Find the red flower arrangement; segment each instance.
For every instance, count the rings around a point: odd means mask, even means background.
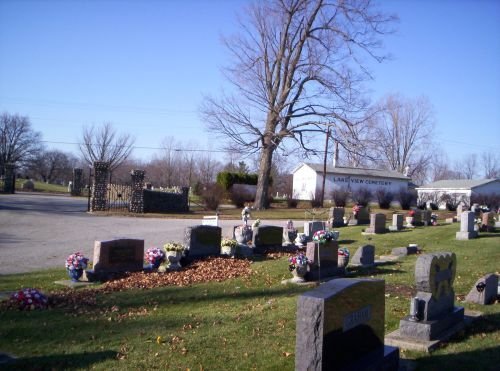
[[[13,306],[17,306],[21,310],[25,310],[46,309],[48,306],[48,298],[43,294],[36,289],[29,288],[25,288],[11,295],[10,301]]]

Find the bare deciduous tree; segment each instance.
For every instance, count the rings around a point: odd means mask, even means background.
[[[23,165],[27,162],[43,148],[41,144],[41,134],[33,130],[28,117],[22,116],[16,114],[12,115],[6,112],[0,115],[0,176],[4,171],[4,166],[9,163],[17,165]]]
[[[124,134],[118,135],[111,123],[107,122],[99,127],[91,126],[83,129],[82,142],[79,147],[84,160],[91,165],[96,161],[104,161],[109,162],[111,172],[121,165],[130,155],[133,149],[133,145],[135,141],[129,134]]]
[[[483,168],[485,178],[490,179],[494,179],[500,177],[500,156],[492,151],[486,151],[481,154],[481,161]]]
[[[339,125],[353,125],[353,116],[365,108],[365,103],[361,98],[360,82],[370,77],[363,65],[363,56],[372,57],[379,61],[385,59],[376,52],[381,46],[379,37],[388,31],[394,17],[379,13],[372,5],[370,0],[327,1],[323,0],[270,0],[255,2],[247,11],[248,18],[241,22],[241,35],[225,40],[225,44],[233,56],[234,64],[226,69],[226,76],[235,89],[235,96],[223,96],[219,99],[207,97],[202,108],[202,114],[210,130],[230,140],[228,147],[249,153],[259,153],[259,173],[255,205],[257,209],[265,208],[267,201],[273,154],[286,138],[290,138],[304,149],[315,150],[307,145],[309,138],[316,133],[325,131],[323,124],[333,121]]]
[[[461,178],[468,179],[473,179],[476,177],[478,164],[477,163],[477,155],[475,154],[469,154],[465,156],[461,159],[463,160],[456,164],[457,171],[459,171],[461,175]]]
[[[423,181],[426,176],[425,172],[428,167],[434,154],[432,140],[434,123],[432,106],[426,98],[408,99],[398,95],[388,95],[376,107],[376,112],[371,119],[375,121],[376,150],[380,159],[386,168],[403,173],[408,169],[408,175]]]
[[[436,151],[435,155],[433,158],[432,164],[429,176],[430,180],[433,182],[441,180],[458,179],[461,177],[450,167],[450,162],[447,156],[443,152]]]
[[[40,179],[44,182],[48,183],[52,183],[56,181],[69,181],[72,176],[72,169],[76,166],[77,160],[74,155],[57,150],[50,150],[44,151],[42,150],[37,153],[27,166],[28,171],[36,178]]]

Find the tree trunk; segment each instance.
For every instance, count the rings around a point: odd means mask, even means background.
[[[254,204],[254,208],[260,210],[264,209],[268,207],[268,195],[270,182],[272,159],[272,157],[275,147],[270,145],[267,145],[262,149],[259,166],[258,181],[257,185],[256,196]]]

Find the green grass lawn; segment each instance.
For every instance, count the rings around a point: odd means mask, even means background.
[[[144,290],[130,290],[98,294],[94,288],[80,289],[91,298],[95,297],[96,305],[91,307],[76,304],[72,307],[28,312],[5,310],[0,313],[0,352],[6,352],[21,358],[13,367],[28,369],[36,364],[47,369],[62,369],[133,370],[142,369],[239,370],[293,370],[295,353],[295,321],[297,296],[311,288],[280,284],[282,279],[292,277],[287,269],[286,256],[278,259],[255,258],[251,265],[253,274],[249,277],[182,287],[173,286]],[[456,253],[458,264],[455,291],[459,299],[463,299],[477,279],[487,273],[498,272],[500,257],[500,233],[481,233],[479,240],[455,241],[458,224],[416,228],[412,230],[383,235],[361,236],[362,227],[341,227],[340,246],[349,248],[352,254],[360,246],[368,242],[375,245],[377,255],[388,254],[393,247],[417,243],[427,252],[452,251]],[[500,363],[500,305],[481,306],[457,301],[457,305],[484,313],[483,317],[430,355],[416,352],[402,352],[402,357],[414,360],[418,370],[482,370],[495,369]],[[350,277],[374,277],[386,280],[386,334],[398,328],[399,319],[409,312],[409,301],[414,289],[414,269],[417,256],[409,256],[403,260],[368,270],[350,270]],[[0,276],[0,292],[11,291],[24,287],[36,287],[47,293],[64,290],[52,282],[67,277],[64,268],[28,274]]]
[[[68,193],[68,189],[67,186],[65,186],[54,184],[49,184],[44,182],[34,181],[35,188],[34,190],[35,192],[54,193]],[[16,183],[15,187],[16,191],[22,191],[22,186],[26,179],[16,179]]]

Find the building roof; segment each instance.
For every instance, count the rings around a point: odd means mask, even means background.
[[[346,167],[334,167],[330,165],[327,165],[326,170],[327,174],[343,175],[350,176],[366,176],[382,178],[390,178],[406,180],[411,180],[411,178],[404,175],[400,173],[395,171],[374,169],[358,168]],[[296,172],[301,166],[305,165],[311,168],[318,173],[323,173],[323,164],[302,163],[294,169],[293,172]]]
[[[499,179],[481,179],[477,180],[471,179],[457,179],[453,180],[441,180],[428,184],[421,186],[416,189],[463,189],[468,190],[480,186],[493,182],[497,181]]]

